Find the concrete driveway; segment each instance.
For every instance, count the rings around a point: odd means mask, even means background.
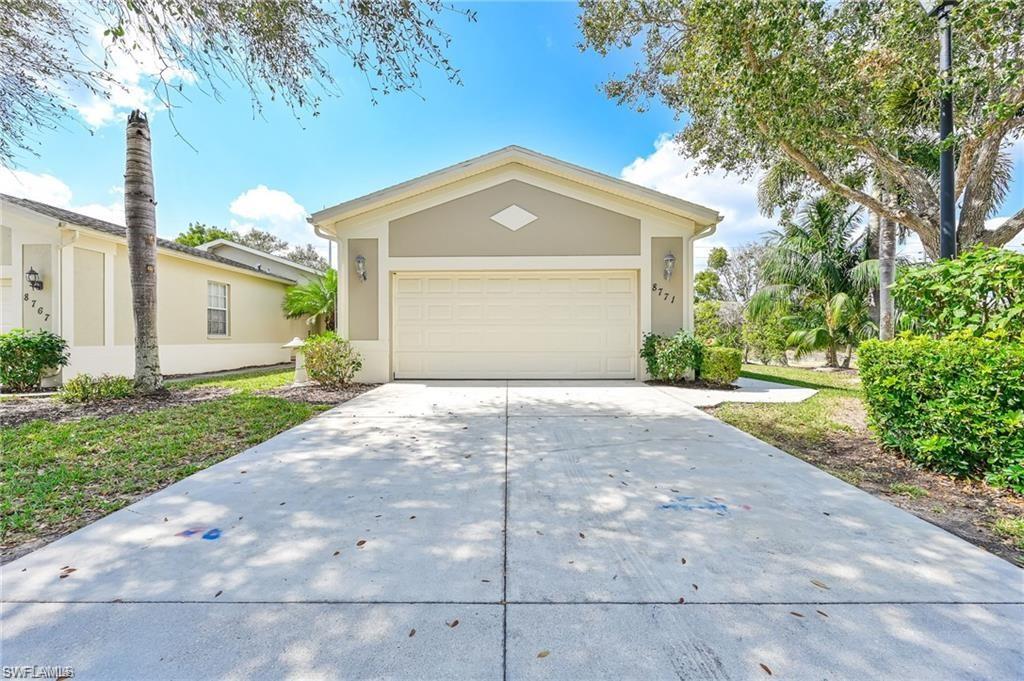
[[[389,383],[4,567],[2,665],[73,666],[76,679],[299,678],[663,679],[1021,678],[1024,674],[1024,571],[706,415],[671,390],[634,383],[498,382]]]

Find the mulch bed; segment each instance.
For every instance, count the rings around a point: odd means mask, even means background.
[[[12,398],[0,401],[0,427],[10,428],[35,420],[41,420],[58,423],[78,420],[89,417],[103,419],[126,414],[136,414],[171,407],[184,406],[224,398],[238,392],[232,388],[198,386],[190,389],[168,391],[161,394],[80,404],[74,403],[65,403],[53,398],[38,397]],[[337,404],[351,399],[377,386],[372,384],[355,384],[339,390],[328,390],[311,384],[300,386],[285,386],[254,393],[284,398],[292,401],[319,404]]]
[[[882,447],[866,424],[866,414],[860,400],[851,399],[842,419],[852,432],[831,432],[824,444],[795,441],[781,442],[781,448],[826,471],[973,544],[1020,566],[1024,566],[1024,552],[1014,546],[1013,541],[996,534],[991,523],[1000,516],[1024,516],[1024,498],[1007,491],[995,489],[979,481],[961,480],[920,468],[900,454]],[[913,485],[926,491],[927,495],[916,498],[891,492],[892,484]]]

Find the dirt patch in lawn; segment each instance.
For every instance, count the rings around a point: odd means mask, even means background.
[[[1012,493],[995,489],[981,482],[961,480],[922,469],[898,453],[883,448],[868,427],[863,403],[857,398],[842,399],[842,407],[832,411],[832,418],[849,429],[841,431],[833,430],[826,435],[823,442],[808,442],[779,433],[772,443],[784,450],[850,483],[1011,562],[1024,567],[1024,552],[1015,546],[1013,540],[997,535],[992,524],[1000,517],[1024,517],[1024,499]]]
[[[35,420],[41,420],[58,423],[78,420],[89,417],[104,418],[126,414],[135,414],[160,409],[208,401],[225,397],[233,393],[232,389],[217,387],[200,387],[181,391],[170,391],[160,394],[79,404],[63,402],[54,398],[45,397],[11,398],[0,401],[0,426],[7,428],[16,426]]]
[[[182,406],[224,398],[240,391],[226,387],[198,386],[182,390],[172,390],[161,394],[79,404],[63,402],[54,398],[40,397],[11,398],[0,401],[0,426],[10,428],[35,420],[42,420],[55,423],[74,421],[86,418],[97,418],[102,419],[125,414],[136,414],[165,408]],[[339,404],[375,387],[370,384],[354,384],[343,389],[329,390],[310,384],[299,386],[286,386],[258,392],[258,393],[310,404]]]

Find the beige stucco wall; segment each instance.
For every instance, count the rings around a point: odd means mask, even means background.
[[[102,252],[76,247],[74,251],[73,300],[74,309],[73,318],[74,328],[72,338],[76,346],[98,346],[104,344],[105,317],[104,256]]]
[[[673,335],[685,325],[687,305],[684,296],[684,280],[691,275],[688,260],[684,251],[684,240],[680,237],[653,237],[651,241],[651,272],[652,290],[648,292],[651,297],[651,332],[667,336]],[[671,252],[676,258],[675,270],[669,281],[664,280],[664,257]]]
[[[158,336],[161,346],[167,345],[245,343],[272,343],[278,340],[283,344],[295,336],[305,337],[308,327],[302,319],[286,320],[281,309],[286,284],[158,252],[157,267]],[[133,344],[134,332],[127,247],[119,244],[114,260],[115,274],[115,343],[119,345]],[[209,281],[229,284],[229,337],[208,337],[206,320],[207,285]]]
[[[379,275],[378,239],[348,239],[347,244],[347,257],[350,262],[346,282],[348,306],[349,336],[350,340],[376,340],[379,336]],[[367,281],[363,281],[357,274],[353,264],[359,254],[366,258]]]
[[[640,254],[640,220],[518,180],[510,180],[391,221],[389,225],[389,255],[393,257],[478,256],[583,256],[636,255]],[[516,205],[536,216],[536,220],[513,232],[489,218],[511,205]]]
[[[52,264],[52,247],[47,244],[25,244],[22,248],[22,269],[25,273],[31,268],[40,274],[43,284],[43,291],[29,289],[27,283],[24,285],[27,298],[23,296],[22,305],[22,327],[28,329],[55,330],[57,312],[54,308],[54,292],[56,281]]]

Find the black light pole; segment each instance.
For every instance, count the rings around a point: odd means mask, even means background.
[[[940,0],[936,2],[925,2],[926,9],[931,5],[929,15],[938,19],[940,42],[939,69],[943,90],[940,105],[940,118],[939,129],[940,141],[943,145],[940,157],[940,258],[953,258],[956,254],[956,226],[954,186],[954,162],[952,145],[944,143],[953,132],[953,108],[951,78],[952,57],[950,12],[953,6],[958,4],[958,0]]]

